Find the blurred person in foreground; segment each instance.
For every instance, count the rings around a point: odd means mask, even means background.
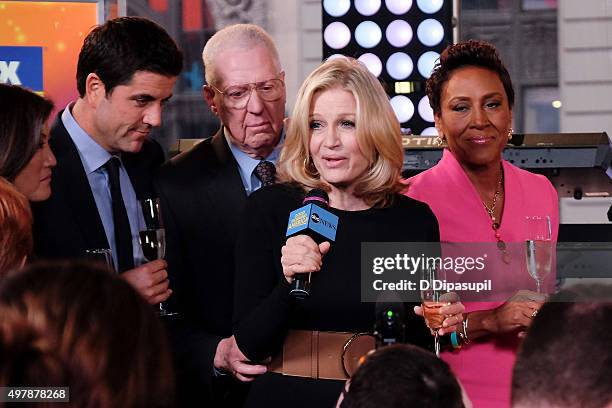
[[[116,408],[141,407],[173,407],[173,385],[172,370],[164,332],[152,309],[128,283],[106,270],[79,263],[44,263],[27,267],[23,272],[12,276],[0,284],[0,387],[69,387],[70,406]]]
[[[578,285],[565,289],[551,297],[547,303],[543,305],[528,331],[526,337],[519,350],[513,372],[512,389],[512,408],[612,408],[612,330],[612,285],[592,285]]]
[[[183,318],[184,325],[173,330],[173,343],[179,365],[177,386],[179,397],[188,399],[192,394],[201,401],[224,406],[241,406],[245,387],[227,374],[233,372],[248,375],[264,372],[266,367],[244,363],[231,367],[230,361],[246,359],[237,350],[232,332],[234,265],[234,247],[242,216],[248,196],[264,185],[275,182],[274,165],[277,161],[282,143],[286,94],[283,71],[274,41],[262,28],[251,24],[236,24],[224,28],[213,35],[206,44],[202,53],[207,83],[203,88],[203,96],[210,109],[221,120],[221,127],[215,135],[204,140],[192,149],[177,156],[163,165],[156,179],[156,185],[160,195],[166,226],[168,272],[174,293],[172,301]]]
[[[11,183],[0,177],[0,281],[11,271],[21,268],[32,251],[32,215],[28,201],[25,196],[18,191]]]
[[[49,128],[47,123],[54,106],[50,101],[23,87],[14,85],[0,84],[0,177],[4,178],[15,185],[16,189],[32,202],[47,200],[51,194],[51,186],[52,170],[56,163],[56,159],[49,145]]]
[[[115,269],[153,305],[170,297],[165,260],[145,261],[139,241],[139,231],[145,229],[144,219],[138,200],[153,197],[152,174],[163,162],[164,156],[160,145],[149,137],[152,129],[161,125],[163,107],[171,98],[174,85],[182,69],[182,54],[173,40],[162,27],[150,20],[139,17],[120,17],[95,27],[86,37],[78,57],[76,81],[79,97],[60,112],[51,130],[51,147],[58,160],[51,184],[53,192],[49,200],[33,204],[35,254],[40,258],[83,258],[88,249],[111,249]]]
[[[381,85],[363,64],[353,59],[337,58],[324,63],[308,76],[300,89],[288,129],[278,168],[283,183],[266,187],[254,193],[248,200],[236,247],[235,308],[236,326],[234,331],[237,347],[250,361],[261,362],[273,357],[267,373],[254,380],[245,406],[285,407],[290,404],[295,407],[333,406],[347,378],[343,365],[343,345],[347,345],[347,353],[352,353],[349,341],[356,333],[373,332],[375,317],[375,304],[361,302],[360,269],[361,242],[439,242],[438,227],[434,215],[426,205],[399,194],[403,186],[400,179],[403,156],[399,124]],[[340,218],[335,243],[325,242],[318,244],[306,234],[285,238],[289,213],[300,206],[307,192],[315,187],[325,190],[329,197],[329,211]],[[432,338],[421,317],[411,313],[405,316],[409,341],[422,346],[430,345]],[[289,294],[296,273],[313,272],[310,298],[298,300]],[[453,331],[461,322],[463,307],[459,302],[440,308],[439,313],[445,315],[443,332]],[[240,375],[244,381],[255,378]],[[318,344],[314,351],[307,345]]]
[[[440,241],[452,243],[490,243],[492,254],[486,262],[494,267],[485,272],[493,274],[493,290],[510,297],[508,301],[475,302],[467,303],[460,339],[464,344],[459,353],[444,353],[443,357],[453,370],[476,407],[509,407],[510,401],[511,373],[518,342],[545,299],[543,295],[523,289],[511,295],[518,285],[509,290],[509,296],[502,293],[500,285],[531,279],[526,271],[524,253],[511,253],[511,249],[523,248],[528,235],[525,218],[532,215],[550,217],[552,243],[556,242],[558,231],[558,204],[556,190],[544,176],[533,174],[512,165],[502,158],[502,152],[511,136],[512,112],[514,93],[509,74],[492,45],[479,41],[466,41],[448,47],[442,54],[426,84],[426,88],[439,136],[445,147],[441,161],[434,167],[408,180],[407,196],[428,203],[440,224]]]
[[[347,382],[338,402],[337,408],[375,408],[379,407],[394,408],[412,407],[443,408],[458,408],[471,407],[471,403],[463,393],[460,385],[447,364],[430,352],[409,344],[395,344],[387,347],[383,347],[368,355],[358,369]]]

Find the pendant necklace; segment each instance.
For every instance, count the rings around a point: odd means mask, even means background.
[[[500,224],[495,216],[495,212],[497,205],[498,201],[502,191],[504,178],[503,168],[502,166],[500,177],[496,187],[491,206],[488,206],[484,200],[483,204],[491,220],[492,224],[491,226],[494,232],[496,241],[497,241],[497,246],[500,251],[502,255],[502,259],[504,263],[509,264],[510,262],[510,256],[507,250],[506,243],[502,240],[499,232]]]

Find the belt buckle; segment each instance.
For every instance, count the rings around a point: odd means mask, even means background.
[[[340,357],[343,370],[347,378],[351,377],[359,367],[362,362],[363,357],[365,356],[375,349],[376,338],[372,333],[364,332],[356,333],[346,340]]]

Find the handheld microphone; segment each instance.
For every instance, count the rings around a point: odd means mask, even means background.
[[[286,237],[289,237],[300,234],[305,234],[309,236],[318,243],[325,241],[335,241],[337,227],[338,225],[338,217],[327,210],[329,201],[327,193],[320,189],[312,189],[305,197],[303,201],[303,206],[291,212],[289,216]],[[295,275],[290,292],[292,296],[298,299],[303,299],[310,296],[310,272],[306,280],[305,273]]]

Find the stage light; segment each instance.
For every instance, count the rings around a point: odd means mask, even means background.
[[[324,10],[330,15],[334,17],[340,17],[344,15],[349,11],[351,2],[348,0],[324,0],[323,3]]]
[[[333,22],[326,27],[324,31],[324,40],[326,44],[330,47],[334,49],[340,49],[346,47],[350,41],[351,37],[351,33],[348,27],[344,23],[340,22]]]
[[[424,120],[428,122],[434,122],[434,114],[432,109],[429,103],[428,97],[424,96],[419,102],[417,107],[420,117]]]
[[[400,97],[394,100],[394,108],[402,127],[417,134],[433,125],[433,115],[425,97],[425,84],[442,50],[453,42],[453,0],[322,0],[323,59],[343,55],[358,58],[383,84],[389,98]]]
[[[379,10],[381,6],[381,0],[355,0],[355,8],[361,15],[366,16],[370,16],[376,14]]]
[[[429,47],[432,47],[437,45],[443,40],[444,36],[444,29],[441,23],[434,19],[426,19],[420,23],[417,29],[417,36],[421,42],[423,44]]]
[[[414,106],[411,100],[407,97],[402,95],[398,95],[390,99],[390,103],[399,122],[402,123],[409,121],[412,117],[414,113]]]
[[[419,9],[425,13],[430,14],[432,14],[438,12],[442,7],[444,3],[444,0],[417,0],[417,5]]]
[[[432,51],[428,51],[421,55],[418,60],[417,65],[419,73],[425,78],[429,78],[436,62],[439,58],[439,53]]]
[[[385,0],[386,8],[392,13],[396,15],[402,15],[408,12],[412,6],[412,0]]]
[[[412,73],[414,66],[412,61],[410,57],[406,54],[402,52],[398,52],[391,55],[387,61],[386,65],[386,69],[390,76],[394,79],[399,80],[403,80],[407,78]]]
[[[371,21],[364,21],[358,25],[355,31],[355,39],[359,45],[365,48],[372,48],[379,44],[382,38],[382,32],[379,26],[375,23]]]
[[[425,136],[438,136],[438,132],[436,128],[434,127],[427,127],[420,132],[420,135]]]
[[[327,59],[328,60],[330,60],[338,58],[346,58],[346,56],[342,54],[334,54],[330,55]]]
[[[365,53],[357,59],[362,62],[368,69],[371,73],[377,77],[381,76],[382,70],[382,63],[379,57],[372,53]]]
[[[386,30],[386,36],[387,40],[392,46],[400,48],[406,46],[412,40],[413,32],[411,26],[406,21],[402,20],[395,20],[390,23]]]

